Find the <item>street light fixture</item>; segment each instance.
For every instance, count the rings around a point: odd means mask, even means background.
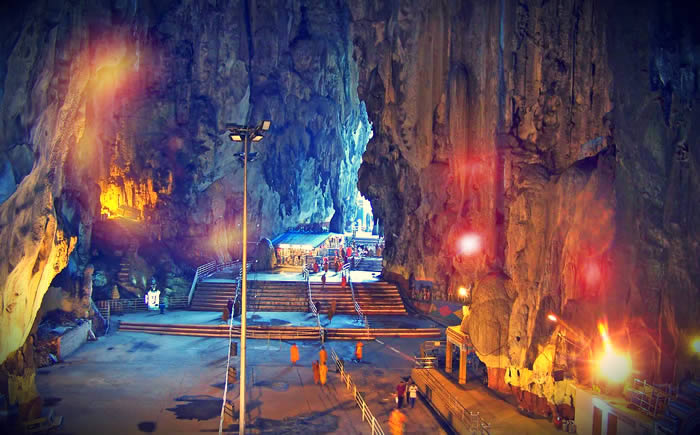
[[[246,126],[232,125],[226,127],[230,132],[230,139],[235,142],[244,142],[244,147],[243,152],[235,154],[243,161],[243,172],[244,176],[243,189],[243,213],[242,246],[241,301],[240,376],[239,411],[239,434],[243,435],[245,432],[245,400],[246,378],[246,331],[247,323],[246,319],[247,313],[246,309],[247,301],[247,185],[247,165],[248,161],[253,161],[257,156],[256,152],[249,153],[248,148],[248,142],[258,142],[262,140],[263,136],[260,132],[269,130],[272,121],[266,120],[261,122],[258,126]],[[220,424],[219,433],[223,432]]]

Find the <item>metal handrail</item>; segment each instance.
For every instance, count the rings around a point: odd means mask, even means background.
[[[369,325],[367,317],[362,311],[360,306],[356,299],[354,288],[351,277],[350,270],[350,263],[346,262],[341,269],[346,273],[347,277],[347,281],[349,285],[351,290],[351,294],[354,306],[359,319],[364,324],[365,328],[369,329]]]
[[[453,396],[440,387],[440,381],[435,378],[430,371],[430,368],[418,368],[413,373],[420,373],[425,377],[426,385],[430,384],[432,393],[438,394],[444,402],[450,408],[449,412],[454,416],[467,424],[472,433],[489,434],[490,425],[482,419],[478,411],[470,411],[466,408]]]
[[[312,293],[310,281],[310,273],[305,267],[302,272],[304,277],[306,281],[308,295],[309,305],[312,312],[315,316],[317,321],[317,325],[319,332],[319,338],[322,344],[324,341],[324,335],[323,328],[320,322],[320,315],[317,310],[312,298]]]
[[[339,359],[337,354],[333,348],[331,348],[331,358],[334,360],[342,381],[344,382],[349,391],[352,387],[353,396],[357,404],[360,408],[362,412],[362,420],[367,422],[370,426],[371,432],[372,435],[378,434],[379,435],[384,435],[384,432],[378,421],[374,416],[362,396],[357,390],[356,385],[352,382],[351,375],[345,372],[343,363]]]
[[[196,270],[190,290],[188,296],[188,306],[191,306],[191,303],[197,283],[202,279],[208,277],[214,273],[225,269],[236,264],[240,263],[240,260],[232,260],[225,262],[219,263],[215,261],[212,261],[199,266]]]

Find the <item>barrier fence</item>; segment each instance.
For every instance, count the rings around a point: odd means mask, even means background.
[[[367,422],[369,424],[372,435],[378,434],[380,435],[384,435],[384,432],[377,419],[376,419],[367,405],[361,393],[357,391],[356,385],[352,382],[351,375],[345,372],[343,362],[339,360],[335,350],[331,348],[331,358],[334,360],[342,381],[345,383],[347,389],[351,390],[355,401],[362,412],[362,420]]]
[[[447,405],[449,414],[462,421],[472,434],[490,434],[490,425],[482,419],[479,412],[468,411],[457,399],[442,388],[439,380],[435,378],[431,371],[430,367],[426,367],[418,369],[413,372],[422,377],[425,384],[431,389],[431,394],[440,396],[441,401]],[[422,362],[428,362],[416,360],[420,366]]]
[[[142,311],[147,311],[148,307],[142,298],[131,298],[127,299],[116,299],[95,301],[95,305],[108,324],[111,318],[111,314],[118,314]],[[188,307],[188,296],[169,296],[166,308],[171,309],[182,309]]]

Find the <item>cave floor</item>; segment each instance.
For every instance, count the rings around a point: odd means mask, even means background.
[[[112,332],[96,341],[87,343],[61,363],[39,370],[36,383],[45,404],[65,419],[57,434],[209,433],[218,431],[226,358],[226,341],[218,338],[171,336],[118,331],[113,324]],[[250,433],[327,433],[348,434],[369,433],[369,426],[362,421],[359,409],[334,370],[329,370],[327,387],[314,386],[310,362],[318,358],[318,342],[298,342],[301,358],[297,368],[289,365],[289,343],[282,341],[248,340],[248,409]],[[354,342],[328,342],[345,362],[361,390],[365,389],[366,401],[388,432],[388,419],[392,406],[391,395],[400,376],[409,376],[413,363],[410,357],[419,347],[421,339],[394,339],[383,342],[369,342],[365,348],[365,360],[361,363],[350,362],[354,351]],[[414,410],[406,410],[409,425],[407,433],[443,433],[442,428],[425,405],[419,401]],[[144,315],[149,321],[172,316],[202,316],[202,320],[218,321],[214,313],[180,312],[175,311],[162,316],[154,313],[135,313],[127,316]],[[237,407],[238,389],[237,383],[227,396]],[[289,313],[269,313],[276,316]]]
[[[162,315],[157,312],[147,311],[114,315],[111,319],[129,322],[138,322],[160,324],[192,324],[213,325],[224,324],[221,312],[177,310],[172,310]],[[305,326],[316,327],[317,323],[315,317],[309,313],[297,312],[249,312],[248,317],[248,325],[280,326]],[[379,315],[367,317],[372,328],[435,328],[440,326],[431,320],[411,316]],[[341,328],[364,328],[363,324],[357,320],[357,316],[353,315],[337,314],[332,317],[332,321],[329,322],[326,314],[320,314],[321,323],[324,327]],[[233,318],[234,325],[240,325],[240,317]]]

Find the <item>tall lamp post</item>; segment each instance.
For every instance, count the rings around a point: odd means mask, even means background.
[[[243,195],[242,264],[241,286],[242,292],[241,306],[240,371],[239,416],[239,434],[243,435],[245,432],[245,400],[246,378],[246,329],[247,323],[246,318],[247,314],[246,310],[247,300],[247,254],[247,164],[249,160],[252,161],[258,156],[255,152],[248,153],[248,142],[260,142],[263,138],[262,132],[268,131],[272,121],[266,120],[261,122],[258,126],[241,126],[235,125],[227,127],[230,132],[230,139],[235,142],[243,142],[244,146],[242,153],[235,154],[242,160],[244,173],[243,184]]]

